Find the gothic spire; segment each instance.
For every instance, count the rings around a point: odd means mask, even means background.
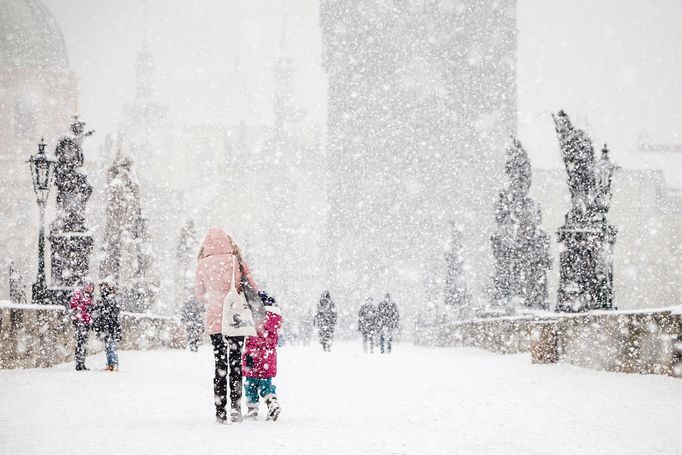
[[[143,34],[140,53],[139,51],[135,62],[136,82],[136,99],[146,99],[153,98],[155,94],[154,89],[155,68],[154,57],[148,50],[148,40],[147,36],[148,26],[148,0],[143,1]]]

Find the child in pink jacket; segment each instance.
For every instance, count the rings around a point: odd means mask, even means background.
[[[277,371],[277,356],[278,332],[282,323],[281,313],[274,298],[265,292],[258,292],[266,311],[265,319],[257,326],[257,336],[247,337],[244,353],[242,359],[242,367],[243,373],[246,378],[245,387],[245,393],[247,401],[247,418],[256,418],[258,414],[259,396],[263,398],[268,408],[267,420],[277,420],[280,410],[276,394],[276,388],[272,381]]]
[[[87,349],[88,333],[92,324],[92,318],[91,314],[93,306],[94,283],[88,278],[84,278],[82,288],[76,290],[71,296],[69,303],[71,311],[71,320],[74,326],[76,338],[75,361],[76,364],[75,369],[78,371],[85,371],[89,370],[85,365],[85,361],[87,353]]]

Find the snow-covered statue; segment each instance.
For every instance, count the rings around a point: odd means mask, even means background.
[[[84,165],[82,145],[83,138],[91,135],[93,131],[84,133],[85,123],[80,121],[75,117],[70,129],[70,133],[63,137],[58,141],[55,153],[57,160],[55,171],[55,184],[57,188],[57,217],[51,226],[53,230],[59,230],[67,232],[83,232],[87,231],[85,224],[85,205],[92,192],[92,188],[87,181],[86,175],[78,169]]]
[[[462,238],[463,236],[461,228],[454,223],[450,223],[451,233],[450,247],[445,256],[446,272],[444,290],[444,302],[448,310],[454,312],[458,319],[466,319],[473,316],[471,305],[471,294],[467,288],[464,265]]]
[[[92,192],[92,186],[88,183],[85,173],[81,171],[84,161],[82,145],[83,138],[91,135],[94,131],[84,132],[85,123],[74,117],[69,133],[59,139],[55,152],[57,159],[54,174],[56,190],[57,211],[55,220],[50,224],[51,261],[52,283],[53,287],[50,291],[52,303],[65,303],[70,292],[80,285],[81,280],[89,274],[89,258],[93,245],[93,240],[86,225],[85,212],[86,204]]]
[[[553,116],[562,156],[568,176],[568,184],[571,197],[571,208],[565,218],[565,224],[558,231],[559,242],[565,245],[560,257],[560,281],[557,310],[571,312],[585,311],[592,309],[612,309],[614,300],[613,277],[613,248],[616,238],[617,228],[608,224],[606,217],[609,209],[612,194],[611,187],[613,174],[616,167],[609,159],[608,150],[605,145],[600,158],[596,159],[592,143],[585,132],[574,127],[565,112],[561,111]]]
[[[134,164],[131,158],[123,153],[119,139],[119,146],[112,164],[107,171],[107,184],[105,190],[107,202],[105,222],[101,248],[101,260],[99,266],[100,278],[109,280],[116,284],[123,309],[132,312],[143,312],[148,310],[155,304],[158,287],[158,280],[153,272],[154,262],[147,227],[147,220],[143,215],[140,194],[140,185],[133,168]]]
[[[509,314],[515,313],[520,307],[540,309],[548,308],[547,271],[551,266],[549,251],[549,236],[540,228],[541,218],[539,205],[528,196],[532,177],[530,161],[525,150],[519,141],[512,137],[507,149],[507,157],[505,170],[508,180],[504,188],[500,191],[495,210],[497,230],[491,237],[492,248],[495,261],[495,270],[493,278],[493,302],[492,309]]]

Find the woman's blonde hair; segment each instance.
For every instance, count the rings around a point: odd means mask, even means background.
[[[199,253],[198,251],[197,259],[200,260],[204,258],[204,248],[203,244],[200,248]]]

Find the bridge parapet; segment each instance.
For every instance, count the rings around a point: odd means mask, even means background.
[[[419,329],[416,337],[419,344],[438,346],[461,346],[476,347],[503,354],[532,352],[533,362],[543,363],[564,362],[591,369],[616,372],[648,374],[660,374],[682,377],[682,308],[634,311],[597,311],[575,314],[540,313],[514,317],[505,317],[453,322]]]
[[[14,304],[2,301],[0,305],[0,369],[48,367],[73,360],[75,348],[74,332],[66,308],[59,305]],[[179,320],[173,318],[132,313],[121,313],[122,340],[118,348],[129,350],[143,350],[165,348],[185,348],[186,333]],[[103,350],[103,344],[91,333],[88,346],[88,353],[93,354]]]

